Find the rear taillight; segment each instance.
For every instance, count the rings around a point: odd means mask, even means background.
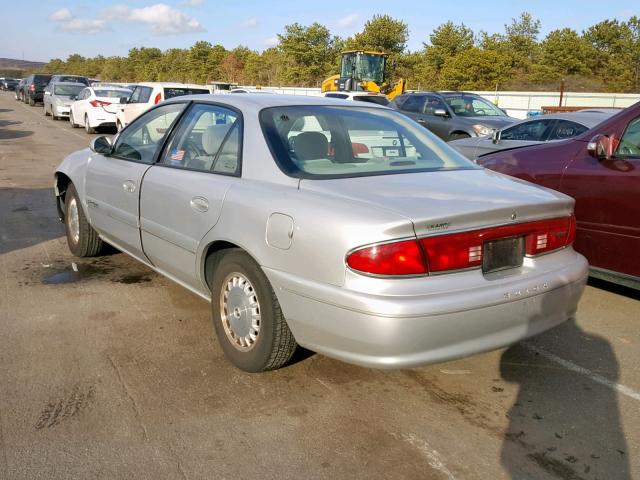
[[[96,100],[94,100],[90,102],[90,105],[94,107],[101,107],[106,106],[112,104],[109,102],[102,101]]]
[[[28,90],[32,92],[35,92],[36,91],[36,87],[35,84],[31,84],[30,86],[29,84]]]
[[[416,240],[407,240],[361,248],[348,255],[347,260],[349,267],[357,271],[371,274],[392,276],[401,275],[419,275],[428,273],[426,269],[425,261],[420,246]]]
[[[162,99],[161,97],[161,93],[158,93],[155,98],[154,103],[154,104],[158,104],[161,100]]]
[[[525,251],[527,256],[534,256],[562,248],[571,244],[575,237],[575,216],[561,218],[495,227],[465,232],[388,243],[362,248],[354,251],[347,256],[347,263],[352,270],[375,275],[417,275],[475,268],[482,266],[483,246],[484,242],[511,237],[525,237]]]

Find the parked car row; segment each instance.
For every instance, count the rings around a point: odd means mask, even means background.
[[[21,79],[6,77],[0,77],[0,90],[7,91],[14,91]]]

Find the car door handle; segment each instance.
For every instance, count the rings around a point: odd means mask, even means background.
[[[136,183],[130,180],[126,180],[122,185],[123,190],[128,193],[134,193],[136,189]]]
[[[209,204],[207,199],[203,197],[198,196],[194,197],[190,200],[190,206],[192,209],[201,213],[207,212],[209,208]]]

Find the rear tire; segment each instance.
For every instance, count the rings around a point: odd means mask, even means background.
[[[70,183],[67,189],[65,197],[65,212],[64,221],[67,240],[70,251],[76,256],[81,257],[88,257],[97,256],[102,249],[103,243],[95,230],[91,226],[86,218],[76,189],[74,185]]]
[[[85,115],[85,129],[87,134],[92,134],[96,133],[96,129],[91,127],[89,121],[88,117],[89,116]]]
[[[280,368],[288,362],[297,348],[297,344],[283,315],[274,291],[260,266],[245,252],[239,249],[231,249],[220,253],[213,259],[212,300],[212,315],[217,338],[227,358],[237,367],[247,372],[260,372]]]
[[[29,106],[35,106],[36,104],[35,99],[32,97],[30,95],[28,100]]]

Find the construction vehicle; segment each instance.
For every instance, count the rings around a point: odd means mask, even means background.
[[[404,93],[406,86],[406,81],[401,79],[394,83],[389,82],[386,76],[387,54],[381,51],[350,50],[341,53],[340,74],[332,76],[323,81],[321,88],[322,92],[337,91],[360,91],[380,93],[386,95],[390,101],[396,96]]]

